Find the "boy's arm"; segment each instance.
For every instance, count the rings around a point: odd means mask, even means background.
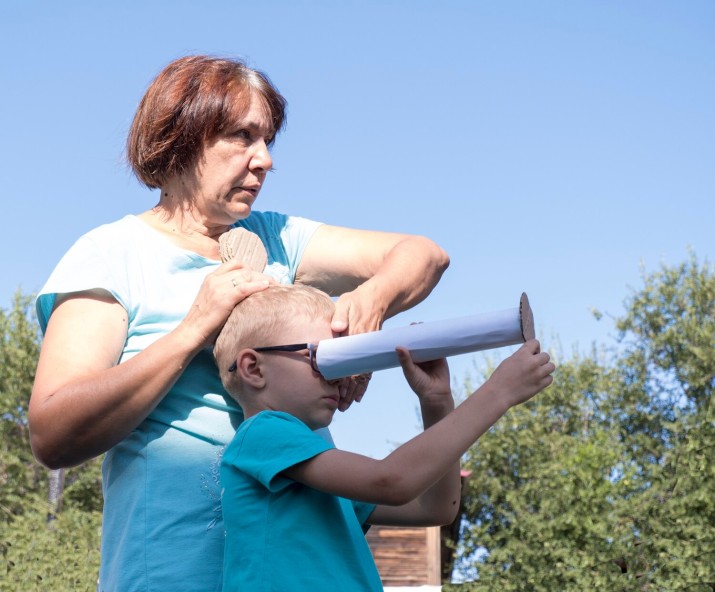
[[[540,353],[538,341],[533,340],[527,343],[498,367],[487,382],[455,410],[382,460],[376,460],[348,452],[332,449],[283,471],[289,477],[316,489],[347,498],[389,506],[400,506],[410,503],[429,488],[436,485],[441,493],[444,483],[438,483],[449,471],[453,474],[462,454],[511,407],[527,400],[551,383],[554,367],[546,353]],[[374,512],[370,522],[376,522],[379,515],[398,523],[407,523],[409,513],[413,511],[417,520],[424,516],[413,503],[413,508],[391,513],[382,508],[376,517]],[[459,498],[458,488],[447,487],[452,495],[448,502],[456,511]]]
[[[426,526],[448,524],[453,521],[459,508],[461,493],[460,463],[456,461],[438,481],[409,503],[398,506],[377,505],[367,522],[371,524],[398,526],[406,525],[413,526]],[[451,393],[447,363],[443,360],[417,365],[413,363],[407,351],[398,349],[398,356],[410,384],[417,392],[418,388],[414,383],[414,377],[419,375],[420,371],[438,372],[442,369],[438,366],[443,365],[445,375],[443,384],[446,389],[442,394],[438,392],[431,396],[427,394],[419,395],[423,426],[426,431],[454,410],[454,400]]]

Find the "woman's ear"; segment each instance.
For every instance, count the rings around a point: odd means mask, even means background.
[[[237,356],[237,369],[236,371],[244,386],[249,386],[256,390],[262,389],[265,385],[265,378],[262,365],[255,351],[251,349],[242,349]]]

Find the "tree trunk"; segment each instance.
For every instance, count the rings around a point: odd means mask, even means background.
[[[65,469],[58,469],[56,470],[51,470],[49,476],[49,489],[48,498],[49,506],[47,518],[48,522],[52,521],[62,509],[64,485],[65,479]]]

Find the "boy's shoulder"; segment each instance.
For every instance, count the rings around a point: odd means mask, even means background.
[[[259,483],[270,491],[274,493],[293,482],[280,474],[288,468],[304,461],[335,447],[319,434],[309,429],[304,423],[287,413],[270,411],[258,414],[245,421],[225,450],[221,462],[221,480],[224,485],[235,480],[247,480]]]
[[[240,424],[233,438],[226,448],[227,452],[231,449],[240,448],[247,437],[248,438],[263,437],[266,432],[270,433],[276,429],[280,433],[281,427],[289,426],[293,429],[306,425],[293,416],[287,413],[278,411],[262,411],[246,419]]]
[[[266,410],[258,413],[244,420],[239,426],[237,430],[236,435],[243,433],[260,429],[265,429],[274,425],[292,424],[298,427],[302,426],[309,429],[303,422],[294,416],[286,412],[280,411]]]
[[[237,458],[249,455],[253,457],[263,457],[269,459],[296,452],[301,449],[327,449],[335,446],[319,434],[313,431],[299,419],[289,413],[278,411],[262,411],[242,422],[233,438],[224,451],[222,464],[235,464]]]

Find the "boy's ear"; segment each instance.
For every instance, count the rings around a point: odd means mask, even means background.
[[[237,356],[237,373],[244,385],[250,386],[255,389],[262,389],[265,385],[265,378],[262,366],[255,351],[251,349],[242,349]]]

